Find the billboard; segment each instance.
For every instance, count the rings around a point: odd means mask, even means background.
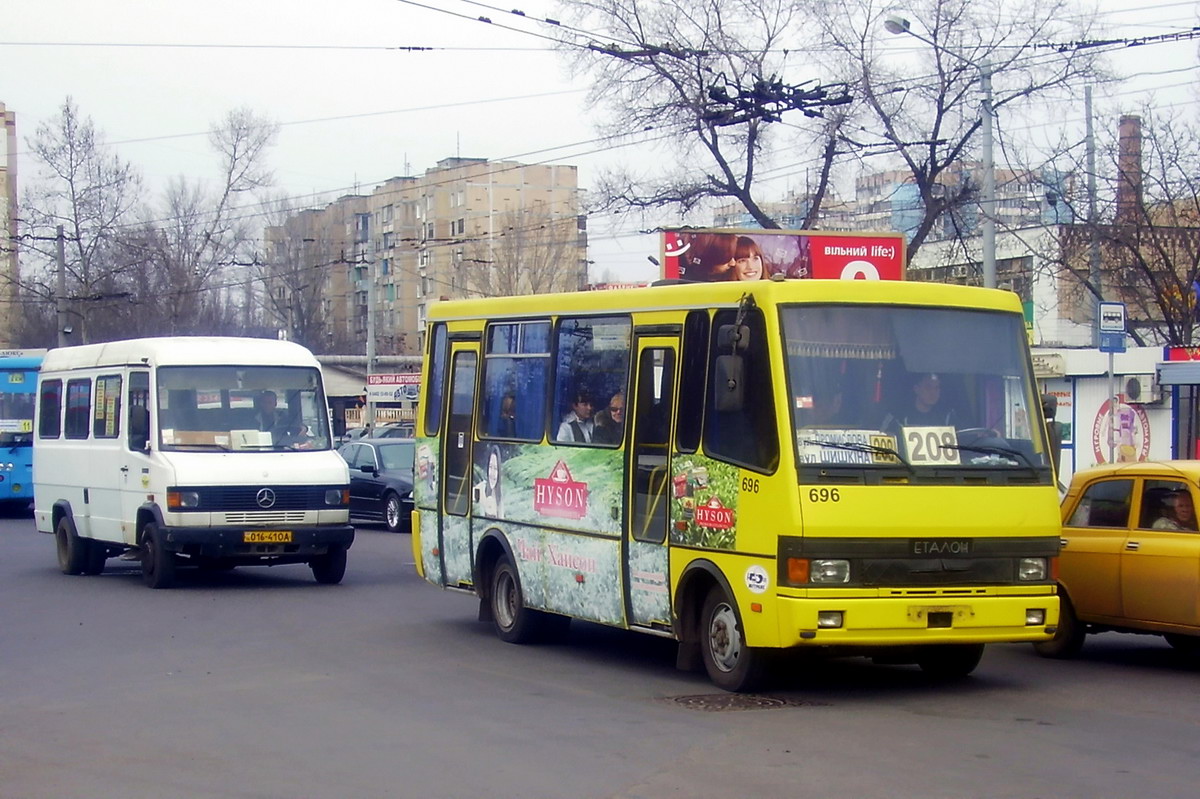
[[[744,280],[768,279],[778,273],[787,278],[903,280],[905,265],[905,238],[901,233],[871,233],[722,229],[664,230],[662,249],[662,277],[699,281]]]

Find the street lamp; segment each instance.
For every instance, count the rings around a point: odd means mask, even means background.
[[[911,24],[908,19],[897,16],[888,16],[884,22],[885,30],[894,35],[907,34],[935,48],[940,49],[970,67],[978,69],[982,94],[980,111],[983,142],[983,198],[981,204],[983,212],[982,243],[983,272],[984,286],[991,289],[997,287],[995,227],[994,213],[995,203],[995,178],[994,174],[991,65],[987,58],[976,64],[964,56],[935,42],[911,30]]]

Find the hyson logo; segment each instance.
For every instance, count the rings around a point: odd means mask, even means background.
[[[733,527],[734,519],[733,510],[725,507],[717,496],[713,496],[708,502],[695,509],[695,520],[697,525],[709,528],[727,530]]]
[[[559,518],[581,519],[587,514],[588,484],[574,481],[565,462],[559,460],[551,471],[549,478],[534,478],[534,508],[540,515]]]

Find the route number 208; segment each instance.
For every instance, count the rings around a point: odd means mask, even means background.
[[[808,495],[810,501],[815,503],[820,502],[840,502],[840,491],[836,488],[811,488]]]

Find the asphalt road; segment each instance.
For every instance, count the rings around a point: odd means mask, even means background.
[[[914,667],[872,665],[863,659],[791,664],[764,708],[715,691],[703,676],[676,672],[671,642],[578,623],[562,645],[523,647],[503,644],[476,618],[475,600],[426,585],[413,572],[409,537],[361,527],[342,585],[318,586],[305,566],[242,569],[220,574],[183,574],[179,589],[155,592],[143,587],[136,564],[112,561],[103,576],[70,578],[57,572],[52,537],[36,533],[29,518],[0,521],[0,798],[188,797],[525,797],[551,799],[701,797],[1027,797],[1193,797],[1200,750],[1200,662],[1177,654],[1156,637],[1105,635],[1091,639],[1078,662],[1045,661],[1023,645],[992,646],[972,679],[948,685],[930,681]]]

